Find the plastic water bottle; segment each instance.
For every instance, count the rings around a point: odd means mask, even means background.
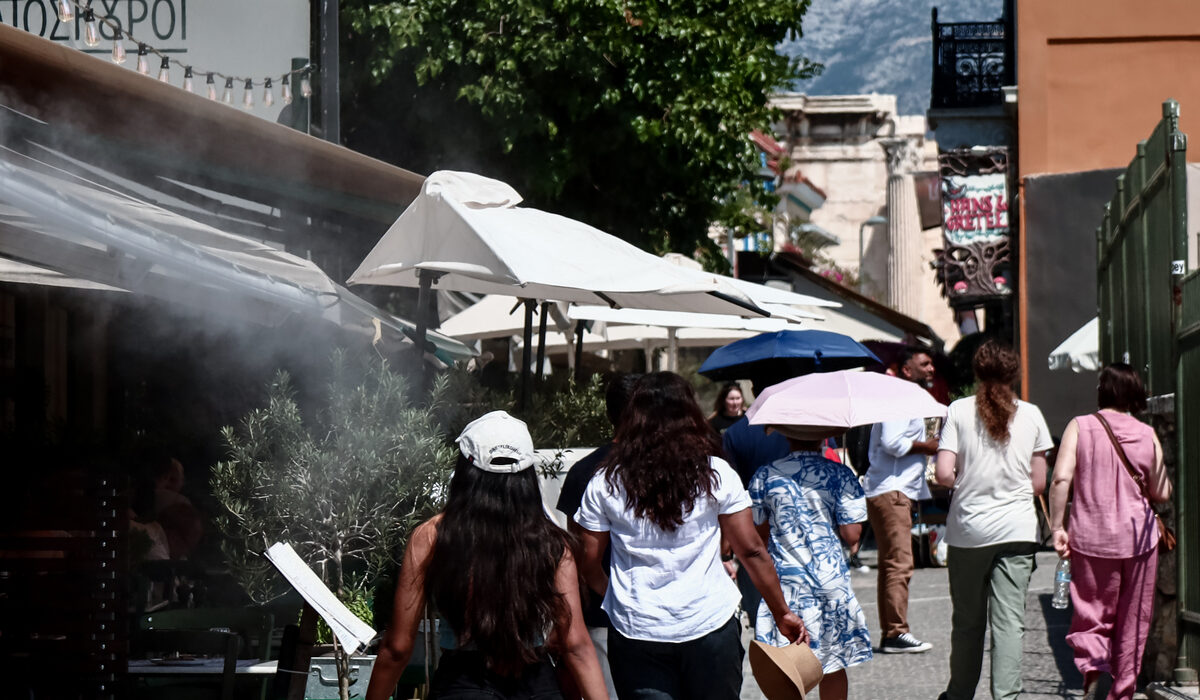
[[[1055,571],[1054,582],[1054,591],[1051,603],[1052,607],[1056,609],[1065,609],[1069,606],[1070,600],[1070,584],[1071,576],[1069,559],[1064,558],[1060,559]]]

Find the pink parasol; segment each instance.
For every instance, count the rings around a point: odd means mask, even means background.
[[[887,421],[929,417],[945,417],[947,409],[918,384],[891,376],[870,372],[844,370],[804,375],[769,387],[758,396],[747,414],[750,424],[766,424],[847,428]]]

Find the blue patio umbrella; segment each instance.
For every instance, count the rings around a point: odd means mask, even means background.
[[[782,330],[736,341],[715,350],[700,367],[699,373],[708,378],[719,381],[750,379],[761,385],[770,385],[799,375],[855,368],[880,363],[879,359],[864,345],[844,334],[819,330]]]

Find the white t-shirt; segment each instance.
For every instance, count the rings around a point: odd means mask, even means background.
[[[741,597],[720,561],[720,531],[717,517],[750,508],[751,501],[738,475],[725,460],[714,457],[709,461],[718,478],[711,498],[699,498],[681,526],[669,533],[627,509],[624,488],[610,486],[601,470],[589,482],[574,520],[586,530],[610,533],[611,565],[609,586],[602,604],[616,630],[626,637],[645,641],[682,642],[696,639],[725,625],[736,612]]]
[[[1035,405],[1018,400],[1016,412],[1009,427],[1010,437],[1007,444],[998,444],[991,437],[978,417],[975,396],[954,401],[949,407],[938,449],[955,452],[957,456],[957,473],[951,505],[947,520],[946,543],[951,546],[969,548],[1016,541],[1037,541],[1037,522],[1033,496],[1031,460],[1034,453],[1048,450],[1054,445],[1042,413]]]

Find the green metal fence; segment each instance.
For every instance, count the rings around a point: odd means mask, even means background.
[[[1200,666],[1200,576],[1197,569],[1200,564],[1200,514],[1196,511],[1200,500],[1200,373],[1200,272],[1191,272],[1181,283],[1180,297],[1181,305],[1178,332],[1178,369],[1175,407],[1178,444],[1175,496],[1178,540],[1177,556],[1180,621],[1179,653],[1193,669]]]
[[[1179,106],[1171,99],[1163,104],[1163,117],[1148,139],[1138,144],[1136,156],[1122,175],[1118,176],[1115,197],[1106,205],[1103,220],[1097,231],[1100,326],[1100,354],[1102,362],[1125,361],[1142,372],[1152,396],[1172,393],[1175,381],[1174,344],[1176,283],[1186,270],[1186,137],[1178,131]]]
[[[1137,144],[1136,155],[1124,173],[1117,178],[1116,193],[1105,209],[1102,223],[1097,230],[1100,333],[1100,355],[1102,362],[1126,361],[1141,372],[1153,397],[1174,396],[1176,489],[1178,600],[1180,615],[1179,654],[1185,665],[1195,669],[1200,661],[1200,534],[1195,507],[1200,501],[1200,299],[1200,276],[1187,274],[1187,213],[1186,136],[1179,131],[1179,104],[1170,99],[1162,105],[1162,118],[1148,139]],[[1170,400],[1157,405],[1171,406]]]

